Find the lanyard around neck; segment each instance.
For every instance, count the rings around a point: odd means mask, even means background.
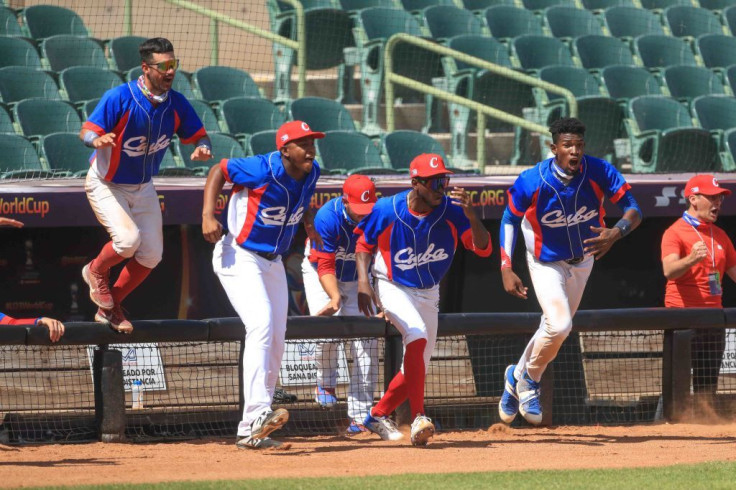
[[[686,212],[684,212],[682,217],[694,230],[702,242],[706,242],[705,241],[700,233],[697,228],[701,222],[696,218],[690,215]],[[710,229],[711,247],[710,253],[713,269],[717,268],[716,267],[715,258],[715,251],[713,233],[712,225],[708,228]]]

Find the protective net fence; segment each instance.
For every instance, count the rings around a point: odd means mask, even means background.
[[[548,155],[545,127],[560,116],[577,115],[587,126],[586,153],[609,160],[623,170],[632,172],[733,171],[736,128],[734,9],[710,10],[705,3],[651,10],[637,0],[626,6],[583,0],[565,2],[545,8],[550,2],[470,0],[303,0],[298,11],[294,1],[258,0],[76,2],[69,0],[5,0],[0,8],[0,178],[5,179],[78,178],[86,173],[91,152],[76,136],[85,120],[100,123],[113,107],[99,103],[107,90],[149,74],[162,91],[171,87],[190,101],[213,141],[214,163],[222,158],[264,153],[275,150],[274,132],[285,120],[301,119],[329,136],[318,143],[318,157],[326,173],[370,172],[385,174],[404,170],[418,152],[442,153],[458,169],[507,174],[511,165],[531,165]],[[211,163],[191,160],[192,147],[175,136],[169,141],[123,140],[119,148],[131,153],[147,152],[162,175],[187,177],[204,174]],[[142,63],[137,49],[143,40],[160,36],[171,40],[179,63],[175,71],[160,71],[155,64]],[[476,108],[442,99],[450,94],[504,113],[485,121],[486,134],[478,135]],[[413,84],[394,83],[393,115],[386,117],[386,59],[391,59],[388,69]],[[391,36],[403,33],[428,41],[424,44],[386,43]],[[467,59],[463,55],[506,69],[502,73]],[[431,49],[433,45],[453,49],[451,56]]]

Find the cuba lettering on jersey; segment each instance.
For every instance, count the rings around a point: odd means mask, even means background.
[[[32,325],[36,323],[37,318],[16,319],[6,315],[0,311],[0,325]]]
[[[315,215],[314,224],[316,230],[323,240],[323,248],[320,252],[314,248],[307,238],[305,253],[313,267],[317,268],[318,258],[326,259],[330,264],[330,270],[334,261],[334,273],[338,281],[345,282],[357,281],[357,274],[355,258],[355,250],[358,236],[354,231],[356,224],[347,216],[342,197],[336,197],[324,204]]]
[[[314,161],[312,170],[301,182],[293,179],[285,172],[279,151],[247,158],[223,159],[220,164],[223,173],[228,182],[234,183],[228,209],[227,225],[229,232],[236,234],[236,242],[244,248],[258,252],[282,254],[287,252],[304,214],[310,203],[320,172],[318,164]]]
[[[459,238],[466,248],[481,256],[489,256],[492,248],[490,240],[485,250],[476,249],[473,244],[470,223],[460,207],[452,204],[448,197],[444,197],[442,203],[426,215],[420,217],[411,213],[408,207],[407,197],[410,191],[407,190],[393,196],[379,199],[370,214],[359,223],[355,231],[361,236],[355,249],[359,252],[371,252],[375,247],[379,248],[374,260],[373,272],[377,277],[387,279],[405,286],[422,289],[430,288],[438,284],[450,267]]]
[[[100,136],[112,132],[116,134],[115,147],[108,147],[97,150],[92,154],[90,161],[94,169],[104,180],[121,184],[142,184],[150,181],[153,175],[157,175],[160,165],[174,133],[178,134],[183,144],[192,144],[207,135],[201,121],[191,105],[183,95],[171,89],[167,100],[155,107],[141,91],[135,80],[107,91],[82,127],[94,132]]]
[[[565,186],[555,175],[552,158],[539,162],[536,166],[521,173],[509,191],[508,209],[514,217],[522,218],[521,227],[527,248],[539,261],[548,262],[583,257],[584,241],[597,235],[589,228],[605,226],[603,202],[605,196],[614,203],[618,202],[631,187],[609,162],[584,154],[580,172]],[[504,225],[501,232],[502,259],[507,260],[509,251],[513,249],[513,244],[506,243]]]

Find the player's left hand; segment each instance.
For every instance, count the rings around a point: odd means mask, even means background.
[[[210,149],[204,146],[197,146],[192,153],[190,157],[191,161],[204,161],[208,160],[212,158],[212,154]]]
[[[614,228],[596,227],[592,226],[590,228],[593,232],[598,234],[598,236],[584,240],[584,253],[594,255],[596,260],[598,260],[604,256],[618,239],[621,238],[621,234],[618,229]]]
[[[17,228],[21,228],[25,225],[23,223],[17,220],[9,218],[1,217],[0,218],[0,226],[5,226]]]
[[[341,304],[341,298],[338,296],[337,298],[331,299],[329,303],[318,312],[316,316],[332,316],[336,314],[340,310]]]
[[[456,205],[462,208],[467,218],[471,218],[474,213],[470,196],[464,188],[454,187],[449,194],[452,204]]]
[[[62,322],[51,318],[43,317],[39,319],[37,323],[48,328],[50,340],[53,342],[57,342],[61,337],[64,334],[65,328]]]

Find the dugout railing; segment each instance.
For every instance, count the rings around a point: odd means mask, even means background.
[[[229,319],[136,321],[134,334],[125,337],[93,322],[69,322],[61,342],[51,345],[44,327],[5,326],[0,329],[1,443],[188,439],[199,437],[233,437],[240,416],[243,327],[238,318]],[[728,329],[736,327],[736,309],[651,309],[578,311],[574,329],[542,380],[545,424],[637,423],[661,420],[676,421],[686,414],[699,414],[691,393],[691,334],[698,329]],[[515,361],[539,324],[540,315],[531,313],[440,314],[438,342],[427,372],[426,408],[440,430],[487,428],[498,421],[497,404],[503,388],[503,370]],[[327,410],[314,401],[314,341],[340,343],[352,339],[373,339],[377,361],[375,400],[401,365],[402,349],[400,333],[382,320],[357,317],[339,318],[289,317],[287,345],[276,403],[289,409],[292,418],[283,430],[288,435],[340,434],[346,426],[347,373],[353,362],[349,349],[339,356],[338,404]],[[722,414],[735,414],[736,378],[724,363],[715,399]],[[410,421],[406,408],[396,411],[400,422]],[[144,386],[133,386],[136,377]]]

